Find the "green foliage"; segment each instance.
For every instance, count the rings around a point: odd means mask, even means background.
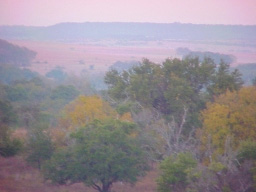
[[[28,99],[28,93],[25,89],[23,85],[24,84],[18,84],[14,86],[13,86],[8,89],[8,96],[9,100],[13,102],[20,101],[24,101]]]
[[[137,102],[142,106],[146,108],[150,108],[158,111],[167,119],[173,116],[179,125],[185,107],[189,109],[186,121],[186,126],[199,126],[198,112],[203,108],[205,103],[207,87],[213,84],[213,78],[216,72],[215,70],[216,66],[212,60],[207,58],[200,62],[198,58],[192,58],[188,57],[182,60],[178,59],[167,59],[162,65],[158,65],[146,59],[138,66],[134,66],[131,70],[120,73],[114,70],[109,71],[106,75],[105,80],[109,87],[108,93],[111,97],[120,102],[129,100],[133,102]]]
[[[167,59],[162,65],[158,65],[146,59],[138,66],[133,67],[130,71],[124,71],[121,73],[115,70],[111,70],[106,74],[105,81],[109,87],[109,95],[115,99],[121,101],[129,98],[129,99],[138,101],[142,105],[148,107],[153,107],[163,114],[168,115],[180,110],[185,105],[190,106],[191,110],[197,111],[202,108],[203,104],[204,98],[202,93],[208,91],[211,96],[218,95],[228,90],[232,91],[241,88],[242,82],[240,73],[236,70],[230,73],[229,70],[229,65],[223,62],[220,63],[216,70],[216,65],[211,59],[207,58],[201,61],[197,58],[188,57],[182,60],[178,59]]]
[[[230,72],[229,65],[222,62],[217,66],[212,59],[208,58],[201,60],[199,58],[187,57],[183,59],[167,59],[161,64],[156,64],[146,59],[139,65],[134,67],[128,71],[119,72],[115,70],[111,70],[106,74],[105,81],[109,87],[108,92],[109,96],[117,103],[117,106],[122,106],[128,103],[134,103],[134,106],[129,108],[135,120],[140,121],[140,125],[145,129],[145,135],[152,136],[151,141],[155,141],[154,148],[158,149],[158,153],[166,153],[163,151],[175,150],[180,152],[182,143],[186,143],[189,146],[188,142],[181,142],[181,140],[190,140],[192,144],[191,136],[197,127],[201,127],[200,111],[205,108],[206,102],[213,99],[216,96],[229,90],[234,91],[238,90],[241,86],[240,78],[238,71]],[[149,118],[146,117],[141,121],[139,115],[143,116],[148,110]],[[174,135],[176,132],[178,137],[171,139],[170,135]],[[119,111],[121,107],[117,107]],[[164,148],[169,150],[162,150]],[[143,121],[148,123],[143,123]]]
[[[2,125],[0,125],[0,155],[4,157],[8,157],[16,155],[23,147],[23,145],[21,141],[17,139],[11,139],[10,134],[6,127]]]
[[[246,141],[242,141],[240,144],[238,158],[243,161],[246,160],[256,160],[256,142],[251,140],[244,140]]]
[[[123,89],[126,87],[127,87],[127,82],[125,82],[124,77],[119,74],[118,71],[114,70],[112,70],[108,72],[105,77],[105,83],[109,85],[109,94],[113,97],[117,99],[124,99],[126,96]]]
[[[30,80],[38,76],[38,74],[29,70],[30,69],[21,69],[13,65],[1,64],[0,67],[0,81],[5,84],[10,84],[16,81],[21,80]]]
[[[131,111],[131,106],[132,108],[133,103],[129,102],[127,103],[121,104],[116,107],[116,111],[117,111],[119,115],[122,115]]]
[[[9,100],[13,102],[19,102],[24,104],[33,102],[38,103],[45,99],[48,94],[49,89],[45,83],[42,79],[36,77],[30,80],[22,80],[16,81],[10,85],[7,89],[7,95]]]
[[[110,66],[110,69],[114,69],[118,71],[119,72],[121,72],[125,70],[127,71],[133,67],[139,65],[139,62],[137,61],[128,61],[124,62],[120,61],[116,61],[113,65]]]
[[[67,77],[67,75],[64,71],[62,67],[56,67],[56,68],[52,70],[47,73],[46,72],[46,77],[56,79],[54,80],[60,81],[64,81]]]
[[[63,100],[67,101],[67,103],[75,99],[79,94],[79,92],[74,86],[70,85],[61,85],[57,87],[53,90],[52,90],[50,98],[54,100]]]
[[[73,152],[70,150],[67,150],[63,149],[59,151],[53,154],[53,155],[49,161],[45,163],[42,170],[46,179],[50,179],[53,183],[64,184],[68,182],[77,182],[82,181],[83,176],[82,175],[82,169],[79,169],[79,163],[77,167],[76,165],[76,161],[74,161]],[[77,174],[80,173],[80,175]]]
[[[230,72],[229,70],[229,66],[227,63],[221,62],[218,67],[217,71],[213,78],[213,84],[207,88],[211,96],[217,96],[226,92],[227,90],[232,91],[237,91],[242,87],[243,83],[242,76],[240,72],[236,68],[234,71]]]
[[[256,75],[256,63],[249,63],[245,64],[241,64],[236,67],[236,69],[237,69],[241,72],[243,80],[247,86],[254,85],[254,81],[256,83],[255,79]]]
[[[40,127],[38,127],[31,131],[30,132],[27,147],[27,152],[28,156],[27,157],[27,161],[33,165],[37,165],[38,168],[41,169],[42,162],[50,158],[53,152],[53,147],[50,136],[48,135],[46,130],[45,130]]]
[[[22,142],[17,139],[12,139],[10,135],[11,135],[11,132],[9,126],[15,122],[17,117],[15,112],[13,110],[12,106],[8,101],[0,100],[0,155],[6,157],[12,156],[17,154],[20,151],[22,147]]]
[[[74,139],[74,145],[63,151],[55,153],[51,159],[46,165],[44,171],[46,178],[61,184],[72,182],[83,182],[87,185],[101,192],[106,192],[110,191],[111,185],[115,182],[121,181],[124,182],[132,183],[136,182],[138,176],[142,176],[145,172],[147,168],[147,165],[144,159],[143,153],[140,149],[136,140],[132,133],[135,129],[135,124],[113,120],[107,120],[103,121],[96,121],[79,130],[72,135]]]
[[[172,156],[169,157],[164,160],[163,161],[160,165],[161,174],[157,180],[158,187],[158,191],[162,192],[173,191],[185,191],[186,187],[188,183],[188,176],[192,169],[196,167],[197,163],[197,162],[190,153],[179,153],[176,157]]]
[[[215,173],[217,173],[221,171],[225,170],[226,167],[222,164],[223,163],[213,161],[213,163],[212,161],[208,167],[208,169],[214,172]]]
[[[17,118],[17,115],[13,109],[13,108],[10,102],[9,102],[5,100],[1,100],[1,97],[0,99],[0,125],[9,125],[15,122],[16,122]]]

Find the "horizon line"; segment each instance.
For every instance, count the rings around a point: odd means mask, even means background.
[[[72,22],[66,21],[68,22],[60,22],[55,24],[49,25],[40,25],[42,26],[33,25],[11,24],[4,24],[0,25],[0,27],[50,27],[62,24],[78,24],[95,23],[113,24],[129,24],[127,23],[134,24],[151,24],[168,25],[173,24],[190,25],[200,25],[217,26],[246,26],[251,27],[255,26],[256,28],[256,24],[215,24],[197,23],[192,23],[174,22],[169,22],[171,23],[163,22],[137,22],[131,21],[133,22],[121,21],[94,21],[76,22]]]

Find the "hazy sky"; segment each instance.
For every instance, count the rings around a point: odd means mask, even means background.
[[[85,22],[89,21],[94,22],[146,22],[167,23],[178,22],[185,23],[208,24],[233,24],[256,25],[256,0],[0,0],[0,25],[19,25],[42,26],[47,26],[62,22]]]

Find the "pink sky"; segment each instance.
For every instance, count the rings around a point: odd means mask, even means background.
[[[85,22],[89,21],[94,22],[145,22],[168,23],[176,22],[202,24],[233,24],[256,25],[256,0],[0,0],[0,25],[19,25],[42,26],[54,25],[54,24],[62,22]]]

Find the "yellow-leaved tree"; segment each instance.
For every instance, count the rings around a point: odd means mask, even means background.
[[[64,108],[63,115],[61,118],[62,123],[65,123],[65,126],[71,129],[82,127],[91,122],[95,119],[103,120],[107,118],[113,117],[117,117],[117,113],[115,111],[107,102],[103,101],[100,97],[96,96],[83,96],[81,95],[76,99],[69,104]]]
[[[229,91],[215,99],[215,101],[211,103],[207,103],[207,107],[202,113],[203,126],[200,132],[200,138],[202,145],[202,150],[206,152],[207,151],[215,155],[219,154],[222,155],[225,151],[228,144],[231,149],[237,149],[240,142],[247,139],[251,139],[256,141],[256,87],[245,87],[237,91],[231,92]]]
[[[61,116],[59,120],[59,124],[58,127],[52,130],[52,136],[55,143],[59,143],[59,145],[63,145],[64,137],[71,132],[72,132],[81,127],[84,127],[91,122],[96,119],[101,120],[110,119],[118,119],[124,121],[128,121],[132,122],[131,113],[125,113],[121,115],[118,114],[115,109],[110,106],[107,101],[102,100],[98,95],[91,96],[87,96],[81,95],[73,101],[67,105],[62,112]]]

